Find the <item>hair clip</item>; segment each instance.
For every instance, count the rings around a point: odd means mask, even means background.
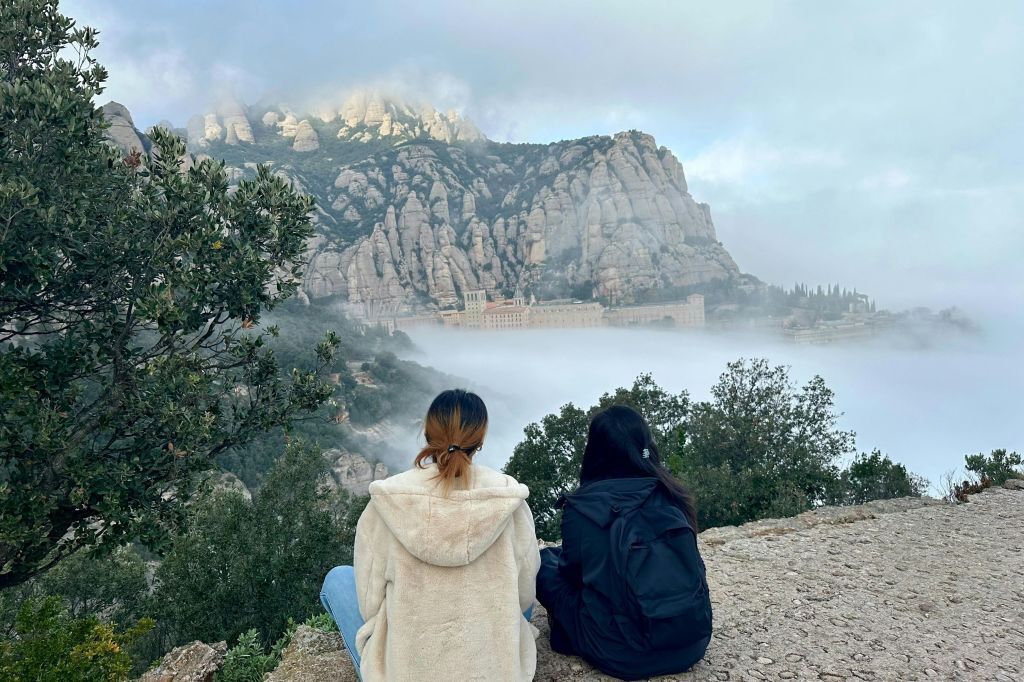
[[[644,459],[649,459],[650,457],[650,451],[647,447],[642,450],[642,455]]]

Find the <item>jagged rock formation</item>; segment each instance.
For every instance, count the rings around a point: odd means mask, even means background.
[[[441,112],[428,105],[418,105],[402,101],[379,91],[354,91],[338,110],[342,124],[337,133],[337,138],[365,142],[377,139],[409,139],[426,138],[447,143],[480,141],[486,139],[482,132],[470,121],[461,117],[456,111]],[[320,118],[326,122],[333,120],[333,112],[328,112]]]
[[[196,150],[209,148],[210,142],[222,140],[229,145],[255,142],[253,131],[248,116],[248,108],[233,98],[223,98],[214,112],[209,112],[202,116],[193,116],[186,125],[188,145]]]
[[[634,132],[522,149],[494,146],[483,155],[459,148],[438,149],[425,145],[405,145],[342,168],[326,197],[339,224],[355,224],[364,236],[350,241],[327,238],[314,249],[304,285],[312,297],[339,294],[356,304],[409,305],[424,298],[442,306],[456,304],[464,291],[483,288],[493,292],[550,285],[557,291],[631,301],[640,290],[696,284],[739,274],[734,261],[718,242],[707,205],[697,204],[688,193],[682,167],[669,150],[658,148],[652,136]]]
[[[301,624],[297,629],[283,653],[281,662],[276,669],[266,677],[265,682],[320,682],[326,680],[333,682],[357,682],[358,678],[341,638],[337,633],[328,633]]]
[[[315,130],[308,120],[303,120],[296,125],[294,135],[293,150],[299,152],[309,152],[319,150],[319,139]]]
[[[130,113],[124,105],[111,101],[101,108],[104,117],[109,124],[106,134],[108,139],[114,144],[129,153],[143,153],[148,145],[143,136],[135,127]]]
[[[360,455],[337,449],[329,449],[323,453],[328,465],[334,485],[351,493],[360,496],[367,495],[369,486],[373,481],[387,478],[389,474],[388,467],[381,463],[372,464]]]
[[[194,642],[176,648],[166,654],[159,665],[143,674],[137,682],[212,682],[223,661],[227,648],[227,643],[222,641],[211,646],[200,642]]]
[[[854,507],[821,509],[794,517],[705,531],[700,536],[715,612],[715,635],[704,660],[685,674],[657,678],[664,680],[818,680],[828,682],[868,680],[995,680],[1011,682],[1024,676],[1024,481],[1013,481],[971,497],[969,503],[953,506],[923,497],[881,501]],[[302,637],[285,651],[279,669],[268,678],[279,682],[323,682],[354,679],[354,671],[339,636],[300,629]],[[547,614],[537,606],[532,621],[539,628],[537,680],[542,682],[609,681],[580,659],[552,653],[548,644]]]
[[[649,135],[635,131],[546,144],[496,144],[455,112],[444,113],[373,92],[355,92],[342,106],[307,115],[283,105],[245,105],[226,99],[214,111],[190,120],[186,132],[191,151],[225,159],[233,181],[253,174],[256,163],[272,163],[278,173],[318,199],[317,236],[310,241],[303,291],[310,297],[340,296],[367,314],[457,305],[465,291],[479,289],[510,294],[517,286],[541,299],[605,297],[617,303],[632,303],[649,290],[687,287],[739,275],[738,267],[717,239],[709,208],[690,197],[681,163]]]

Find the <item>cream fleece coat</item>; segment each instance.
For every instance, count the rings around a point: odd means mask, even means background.
[[[371,499],[358,523],[354,552],[354,567],[360,612],[365,622],[356,637],[363,682],[457,680],[515,681],[533,679],[536,665],[535,630],[522,614],[535,601],[535,581],[540,559],[531,512],[527,504],[528,489],[510,477],[479,465],[472,465],[468,488],[443,495],[436,479],[435,465],[414,469],[370,485]]]

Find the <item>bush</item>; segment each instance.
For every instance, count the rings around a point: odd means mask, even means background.
[[[22,604],[15,621],[14,636],[0,643],[0,679],[16,682],[114,682],[127,679],[132,669],[132,661],[128,651],[130,645],[153,626],[152,620],[143,620],[131,629],[119,630],[92,617],[74,618],[64,610],[58,598],[50,597],[43,599],[29,599]]]
[[[290,643],[297,628],[296,622],[290,618],[285,631],[267,652],[260,643],[258,634],[255,629],[247,631],[239,636],[238,642],[227,652],[222,666],[215,678],[215,682],[261,682],[265,674],[275,669],[279,663],[284,650]],[[302,625],[327,632],[336,632],[334,620],[325,612],[321,612],[308,618]]]
[[[222,665],[215,677],[215,682],[261,682],[265,674],[272,671],[277,666],[278,658],[271,653],[265,653],[259,639],[259,634],[254,628],[241,634],[236,645],[227,651]]]
[[[912,496],[919,497],[925,493],[928,487],[928,481],[907,471],[904,465],[895,463],[887,456],[876,449],[870,454],[860,453],[842,473],[838,481],[837,491],[832,495],[831,504],[859,504],[873,500]]]
[[[968,501],[969,496],[979,493],[988,488],[994,485],[993,479],[984,476],[974,479],[965,479],[958,483],[952,480],[947,481],[947,486],[942,496],[946,501],[952,504],[964,503]]]
[[[993,485],[1001,485],[1011,478],[1024,478],[1024,472],[1021,468],[1022,456],[1016,452],[1009,452],[1005,449],[995,449],[987,456],[982,453],[965,456],[965,468],[979,479],[990,479]]]
[[[953,504],[967,502],[969,496],[980,492],[990,487],[1001,485],[1011,478],[1024,478],[1024,471],[1020,467],[1023,458],[1018,452],[1008,452],[1004,449],[995,449],[987,456],[983,453],[965,456],[965,467],[968,473],[966,478],[957,483],[954,471],[945,476],[942,498]]]
[[[351,544],[347,544],[350,495],[329,489],[326,465],[318,449],[296,443],[276,462],[263,487],[249,501],[240,492],[220,490],[207,493],[193,504],[187,532],[175,538],[172,548],[156,573],[155,604],[164,649],[195,638],[205,641],[232,641],[248,630],[256,630],[262,643],[274,642],[287,628],[289,619],[302,620],[320,611],[318,596],[322,579],[334,565],[351,562]]]

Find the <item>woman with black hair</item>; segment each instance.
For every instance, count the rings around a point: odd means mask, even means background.
[[[547,609],[553,649],[561,654],[579,655],[607,674],[630,680],[685,671],[702,658],[711,638],[711,607],[703,564],[697,547],[695,509],[691,495],[664,467],[649,427],[637,411],[617,404],[602,411],[591,420],[580,476],[580,488],[558,501],[563,510],[562,546],[543,550],[537,582],[537,598]]]

